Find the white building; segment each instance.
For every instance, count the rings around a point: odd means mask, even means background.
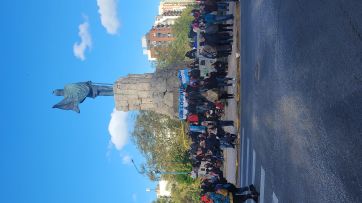
[[[189,5],[195,4],[195,0],[162,0],[160,1],[159,10],[159,15],[160,15],[165,12],[170,11],[180,11],[184,9]]]
[[[158,190],[156,190],[156,192],[157,198],[164,197],[170,197],[171,195],[171,187],[168,182],[169,181],[164,180],[160,180],[158,184]]]

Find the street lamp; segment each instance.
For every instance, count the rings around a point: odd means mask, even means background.
[[[131,161],[137,172],[141,174],[145,174],[141,172],[136,165],[133,159],[131,159]]]
[[[192,172],[180,171],[159,171],[158,169],[150,170],[149,169],[145,171],[140,171],[136,165],[133,159],[131,159],[131,161],[133,165],[137,171],[139,173],[143,175],[146,173],[147,173],[147,171],[155,175],[174,175],[185,174],[189,174]]]
[[[146,192],[156,191],[158,189],[156,188],[152,189],[150,188],[146,188]]]

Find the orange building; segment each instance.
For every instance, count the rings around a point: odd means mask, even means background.
[[[153,61],[157,59],[157,50],[161,49],[170,42],[175,39],[172,34],[171,25],[173,25],[176,19],[181,16],[182,11],[190,5],[195,4],[195,0],[160,0],[159,11],[159,15],[157,15],[155,20],[154,25],[148,33],[144,36],[143,36],[142,40],[143,54],[148,55],[148,59]]]
[[[144,48],[146,48],[147,53],[149,60],[156,60],[157,58],[157,52],[156,50],[160,48],[162,49],[162,46],[167,45],[167,44],[175,39],[173,36],[171,26],[167,25],[156,25],[158,26],[153,26],[150,31],[146,34],[142,40],[142,44]]]

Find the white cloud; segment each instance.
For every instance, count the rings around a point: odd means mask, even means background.
[[[129,155],[120,156],[122,157],[122,162],[124,165],[128,165],[131,164],[132,160],[132,159]]]
[[[78,34],[82,41],[74,43],[73,48],[73,52],[75,56],[83,61],[84,59],[85,61],[85,52],[87,48],[91,48],[92,44],[92,39],[89,30],[89,24],[87,18],[85,18],[85,22],[79,25],[79,30]]]
[[[129,134],[128,133],[128,128],[127,121],[128,113],[126,112],[118,111],[115,108],[111,114],[111,118],[108,129],[111,136],[111,142],[115,145],[116,149],[121,150],[127,142]]]
[[[98,11],[100,15],[102,25],[104,26],[109,34],[117,34],[118,28],[120,27],[120,23],[117,16],[117,4],[116,0],[97,0],[98,10]]]

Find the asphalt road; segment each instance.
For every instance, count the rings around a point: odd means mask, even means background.
[[[241,0],[241,87],[242,103],[241,126],[243,130],[240,165],[242,170],[241,179],[242,185],[254,183],[261,192],[261,202],[319,202],[362,202],[362,0]]]

